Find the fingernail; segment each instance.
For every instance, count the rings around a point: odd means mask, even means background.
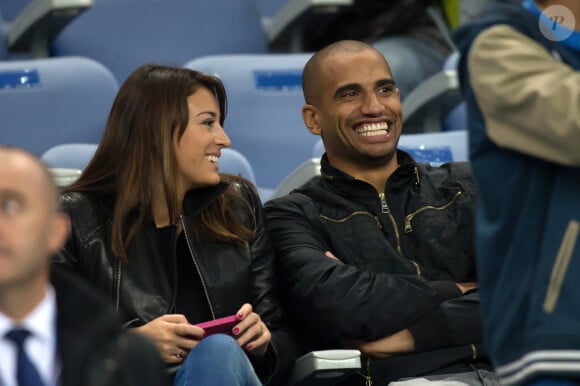
[[[234,334],[238,334],[239,330],[236,326],[235,328],[232,329],[234,330],[232,330]]]
[[[244,318],[243,317],[243,315],[241,312],[237,314],[237,318],[240,319]]]
[[[250,350],[254,347],[250,344],[249,344],[245,347],[249,350]]]

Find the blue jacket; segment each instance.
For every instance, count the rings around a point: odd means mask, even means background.
[[[580,376],[580,243],[578,239],[580,215],[580,128],[578,124],[580,120],[580,40],[578,31],[563,43],[547,38],[539,27],[538,11],[529,3],[525,6],[507,4],[490,7],[478,20],[463,26],[453,34],[461,55],[458,69],[461,89],[467,104],[471,162],[478,185],[478,201],[476,221],[477,266],[484,326],[484,343],[504,384],[520,384],[539,375],[563,375]],[[555,114],[554,131],[534,118],[545,114]],[[531,57],[517,57],[519,46],[524,53],[537,52],[544,62]],[[561,111],[549,110],[543,93],[551,93],[559,100],[549,99],[550,106],[560,107]],[[550,68],[557,68],[565,75],[565,79],[551,77]],[[487,51],[478,56],[471,50],[473,45]],[[565,92],[558,92],[561,79]],[[504,97],[508,107],[499,103]],[[481,59],[490,61],[476,66]],[[529,116],[518,115],[518,109]],[[509,49],[492,50],[495,46]],[[517,43],[509,46],[511,38]]]

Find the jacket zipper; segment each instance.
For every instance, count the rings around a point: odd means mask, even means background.
[[[424,211],[429,210],[435,210],[440,211],[445,209],[454,203],[454,201],[463,193],[459,190],[450,201],[446,204],[438,207],[430,205],[422,207],[413,212],[409,214],[405,217],[405,221],[404,232],[409,233],[413,231],[412,227],[411,222],[414,217],[418,214]]]
[[[568,225],[558,251],[553,268],[551,273],[547,291],[544,302],[543,307],[545,313],[550,314],[554,311],[569,264],[577,241],[580,228],[580,223],[575,220],[571,220]]]
[[[390,220],[392,224],[394,230],[396,241],[396,249],[400,256],[404,256],[402,250],[400,242],[400,236],[397,225],[396,221],[389,208],[386,200],[386,196],[384,192],[379,193],[379,197],[381,204],[381,209],[382,213],[385,213]],[[411,259],[408,259],[413,265],[418,276],[421,276],[422,272],[420,267],[418,263]]]
[[[357,374],[361,376],[365,379],[365,386],[372,386],[373,384],[372,377],[370,371],[370,359],[368,356],[366,359],[365,357],[366,369],[366,374],[360,371],[357,371]]]
[[[382,229],[382,226],[378,217],[373,215],[368,212],[364,211],[355,211],[343,218],[339,219],[330,218],[330,217],[323,215],[319,215],[320,218],[329,221],[337,223],[340,223],[348,221],[348,220],[357,215],[364,215],[372,217],[375,221],[376,224],[379,229]]]
[[[200,279],[205,296],[209,306],[212,317],[212,319],[216,319],[214,309],[210,300],[209,294],[199,266],[195,256],[194,249],[187,231],[186,225],[184,220],[183,215],[180,215],[180,220],[186,240],[187,246]]]
[[[115,306],[115,309],[117,313],[119,312],[120,308],[120,300],[121,282],[122,270],[122,266],[121,262],[117,260],[117,264],[116,283]]]

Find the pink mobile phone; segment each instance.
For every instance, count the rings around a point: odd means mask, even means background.
[[[222,333],[232,335],[232,331],[231,330],[239,321],[235,315],[231,315],[233,316],[229,316],[196,324],[195,325],[205,330],[206,336],[218,333]]]

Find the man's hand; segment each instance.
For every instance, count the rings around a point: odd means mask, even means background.
[[[407,328],[392,335],[370,342],[349,338],[343,338],[340,340],[344,348],[360,350],[365,356],[376,358],[383,358],[399,354],[413,352],[415,348],[413,336]]]
[[[464,294],[469,291],[478,287],[477,282],[466,282],[462,283],[455,283],[457,286],[462,292]]]
[[[338,262],[343,263],[342,260],[335,256],[332,252],[328,251],[326,251],[325,254],[325,256],[333,260],[336,260]]]

